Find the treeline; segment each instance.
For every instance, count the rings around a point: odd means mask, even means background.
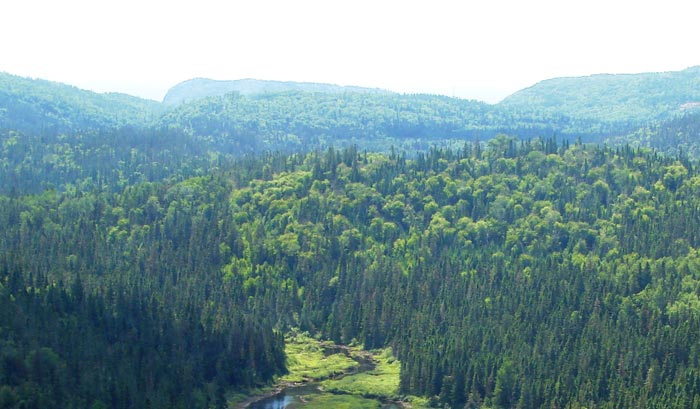
[[[42,133],[36,134],[13,131],[0,132],[0,193],[8,195],[18,195],[30,193],[40,193],[46,190],[116,191],[137,183],[168,180],[181,181],[189,177],[207,174],[230,161],[230,156],[214,151],[203,141],[177,131],[153,130],[125,127],[111,130],[98,130],[61,134]]]
[[[53,134],[130,126],[142,127],[154,120],[163,110],[160,103],[123,94],[112,93],[100,94],[63,84],[37,79],[29,79],[0,72],[0,131],[13,130],[31,134]]]
[[[81,189],[80,185],[39,194],[14,193],[0,198],[0,274],[1,400],[6,406],[77,407],[223,407],[227,391],[263,383],[284,370],[282,331],[294,326],[340,343],[360,342],[367,348],[391,346],[402,363],[401,391],[431,397],[434,404],[455,407],[694,407],[700,405],[700,254],[700,181],[696,162],[668,158],[644,149],[596,147],[537,138],[523,142],[502,135],[485,144],[468,143],[458,150],[434,149],[407,159],[404,153],[370,154],[355,148],[318,150],[307,154],[265,154],[225,162],[201,175]]]
[[[179,131],[207,150],[236,155],[274,150],[301,151],[358,145],[373,151],[388,152],[392,146],[407,151],[426,150],[431,146],[454,147],[464,141],[485,141],[500,133],[516,135],[521,139],[543,137],[598,142],[620,138],[667,151],[677,150],[680,143],[685,152],[697,151],[693,133],[686,133],[688,120],[677,117],[696,108],[697,92],[693,87],[699,71],[696,67],[675,73],[627,75],[602,75],[548,80],[514,94],[499,104],[492,105],[480,102],[434,95],[404,95],[349,87],[346,91],[329,85],[251,81],[240,81],[242,95],[236,92],[204,98],[213,92],[204,80],[185,82],[180,91],[203,96],[186,103],[162,103],[119,94],[100,94],[57,83],[0,73],[0,134],[9,131],[49,138],[67,135],[123,132],[124,128],[146,133]],[[668,124],[648,125],[652,121],[672,121]],[[198,91],[185,90],[190,87],[204,87]],[[210,85],[216,88],[225,83],[215,82]]]
[[[63,84],[0,73],[0,132],[13,131],[29,135],[52,136],[128,128],[141,129],[179,129],[221,152],[236,153],[272,150],[312,150],[317,147],[346,146],[359,143],[373,150],[387,150],[392,146],[401,146],[409,150],[419,147],[425,149],[439,141],[485,140],[503,132],[527,138],[557,133],[561,136],[583,135],[585,140],[596,140],[620,129],[620,124],[612,125],[594,118],[580,119],[565,116],[555,111],[534,112],[517,105],[512,107],[434,95],[404,95],[361,89],[354,92],[351,86],[343,93],[336,87],[321,84],[281,83],[271,87],[277,92],[267,92],[263,82],[259,91],[247,96],[236,93],[197,99],[183,104],[162,103],[114,93],[99,94]],[[278,91],[286,87],[296,90]]]
[[[684,114],[669,120],[662,122],[655,122],[641,128],[631,133],[622,135],[615,137],[608,138],[609,144],[638,146],[650,148],[675,156],[685,156],[693,158],[700,158],[700,112],[696,108],[690,108]]]
[[[203,99],[179,106],[163,114],[158,121],[158,126],[181,130],[193,136],[206,137],[221,151],[258,152],[268,150],[284,150],[305,151],[332,146],[346,147],[357,144],[373,151],[388,151],[392,146],[409,150],[426,150],[437,143],[443,143],[487,140],[500,133],[513,134],[525,139],[540,136],[584,136],[584,140],[593,141],[622,128],[591,119],[575,119],[552,113],[544,114],[472,101],[433,95],[415,95],[348,93],[338,94],[292,91],[246,96],[235,93]]]
[[[638,126],[656,120],[662,121],[672,119],[700,100],[700,91],[697,86],[700,75],[700,65],[680,71],[656,73],[624,74],[599,74],[590,76],[557,78],[542,81],[528,88],[518,91],[504,99],[499,105],[509,108],[518,108],[526,111],[555,113],[574,118],[594,118],[610,124]]]

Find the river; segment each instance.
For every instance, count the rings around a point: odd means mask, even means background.
[[[309,400],[325,396],[329,398],[332,394],[321,389],[319,382],[314,381],[298,385],[288,386],[273,395],[261,397],[261,399],[253,401],[246,406],[249,409],[288,409],[303,408]],[[343,353],[355,360],[359,365],[351,371],[332,378],[337,379],[350,376],[375,369],[375,363],[369,355],[350,355],[346,347],[334,346],[328,347],[323,351],[327,354]],[[377,399],[370,399],[355,397],[358,399],[365,399],[369,401],[373,401],[379,406],[384,409],[398,409],[403,407],[398,403],[392,402],[387,402]]]
[[[305,385],[289,387],[274,395],[252,403],[247,407],[250,409],[288,409],[303,408],[311,395],[330,394],[323,391],[319,388],[317,383],[313,382]],[[377,400],[383,409],[399,409],[403,407],[396,403],[390,402],[388,403]]]

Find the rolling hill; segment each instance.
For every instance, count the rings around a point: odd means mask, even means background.
[[[300,91],[316,93],[329,93],[334,94],[343,93],[386,94],[391,92],[385,90],[352,86],[343,86],[319,83],[297,82],[269,81],[253,79],[227,80],[215,80],[203,78],[195,78],[183,82],[176,85],[169,90],[163,100],[163,104],[167,106],[174,106],[208,97],[224,95],[233,92],[243,95],[251,95],[292,91]]]
[[[27,132],[36,132],[49,131],[66,132],[78,130],[119,127],[129,125],[144,125],[161,112],[161,103],[118,93],[97,93],[64,84],[38,79],[31,79],[0,72],[0,129],[9,129]]]
[[[632,74],[602,74],[583,77],[556,78],[543,81],[513,94],[502,101],[498,105],[505,108],[529,112],[546,112],[558,114],[573,118],[594,118],[602,121],[616,123],[641,123],[657,119],[666,119],[682,113],[688,108],[700,102],[700,65],[675,72]]]
[[[45,133],[70,133],[121,128],[126,126],[164,130],[175,129],[195,139],[199,147],[231,153],[254,152],[264,150],[311,149],[333,145],[346,146],[354,143],[371,150],[388,151],[391,146],[411,151],[428,148],[432,144],[454,146],[466,140],[487,140],[502,132],[519,138],[550,137],[588,142],[632,140],[640,127],[659,127],[661,123],[695,111],[700,103],[700,66],[678,72],[615,75],[603,74],[587,77],[550,79],[518,92],[496,105],[481,102],[435,95],[406,95],[373,88],[349,87],[327,84],[253,80],[218,81],[200,78],[185,81],[171,88],[161,103],[121,94],[101,94],[54,82],[0,74],[0,129],[37,135]],[[647,132],[645,138],[668,138],[666,132]],[[670,144],[660,140],[649,140],[648,146],[666,147]],[[695,151],[691,134],[685,151]]]

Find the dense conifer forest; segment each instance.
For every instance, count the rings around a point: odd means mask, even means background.
[[[370,106],[361,96],[345,96],[336,116],[310,115],[285,125],[284,111],[262,111],[265,100],[232,95],[181,106],[162,115],[159,124],[125,124],[68,129],[19,127],[6,109],[0,149],[0,408],[116,408],[227,407],[230,393],[268,384],[287,371],[284,334],[297,329],[339,344],[358,344],[367,349],[390,347],[401,364],[400,393],[425,396],[435,407],[611,407],[700,407],[700,177],[697,160],[685,148],[665,153],[624,140],[613,147],[570,139],[516,133],[417,150],[384,139],[397,112]],[[325,142],[310,139],[305,147],[273,144],[278,150],[244,148],[226,129],[243,129],[252,141],[285,129],[328,135]],[[637,131],[632,135],[695,135],[695,116],[687,115]],[[406,99],[423,114],[441,118],[439,97]],[[270,97],[278,103],[306,107],[313,95],[295,92]],[[378,153],[352,142],[361,128],[385,145]],[[210,128],[233,115],[251,120]],[[339,133],[346,118],[355,130],[346,137]],[[318,108],[339,97],[317,96]],[[215,103],[225,104],[222,109],[207,111]]]
[[[380,155],[350,149],[240,159],[207,174],[178,181],[138,182],[119,189],[79,188],[2,197],[3,386],[5,399],[33,399],[40,405],[76,406],[101,402],[113,407],[185,405],[222,401],[224,388],[263,382],[284,370],[280,331],[296,326],[344,344],[356,340],[370,348],[392,345],[402,363],[401,382],[403,391],[437,397],[441,403],[533,407],[549,405],[678,406],[697,404],[698,320],[698,222],[700,177],[693,162],[659,156],[650,151],[556,144],[553,140],[516,141],[502,136],[484,146],[469,144],[459,151],[436,149],[410,160],[400,154]]]

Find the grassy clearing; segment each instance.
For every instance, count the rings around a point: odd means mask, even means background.
[[[286,339],[287,366],[290,374],[284,376],[279,379],[279,383],[294,383],[312,380],[321,380],[350,371],[359,366],[357,362],[341,353],[325,356],[324,351],[323,344],[305,334],[295,334]]]
[[[276,379],[274,386],[263,387],[229,394],[227,401],[229,407],[233,408],[244,407],[251,397],[262,396],[273,393],[286,385],[312,381],[317,381],[351,371],[358,366],[357,362],[343,354],[324,355],[324,343],[311,337],[306,333],[292,333],[285,338],[285,351],[287,358],[287,366],[289,373]]]
[[[359,396],[351,395],[320,394],[318,395],[310,395],[306,403],[304,403],[302,407],[306,409],[324,409],[328,408],[343,409],[372,409],[381,408],[381,405],[379,401],[372,399],[367,399]]]
[[[373,352],[371,356],[376,364],[375,369],[368,371],[343,377],[340,379],[331,379],[321,382],[322,387],[329,392],[336,393],[349,394],[384,399],[398,399],[399,393],[400,362],[393,357],[391,349],[389,348],[382,350]]]
[[[255,388],[257,389],[244,390],[232,392],[228,393],[226,397],[226,404],[227,408],[231,409],[244,407],[246,401],[248,401],[251,396],[263,395],[267,393],[273,389],[271,388]]]
[[[416,409],[427,407],[427,399],[411,396],[399,396],[400,363],[393,355],[390,348],[368,352],[355,347],[339,347],[337,353],[328,354],[327,350],[332,350],[334,345],[325,343],[313,338],[306,333],[293,332],[285,340],[286,346],[287,366],[290,373],[276,380],[277,387],[295,383],[317,381],[326,393],[309,394],[303,403],[292,404],[289,408],[360,408],[381,408],[381,401],[402,401],[404,407]],[[370,360],[376,364],[373,370],[342,376],[337,379],[332,377],[351,372],[360,365],[352,357],[362,361]],[[230,407],[241,407],[246,395],[241,394],[229,400]],[[255,392],[250,391],[246,396],[262,395],[275,388],[263,388]]]
[[[404,401],[405,403],[404,407],[414,409],[424,409],[430,407],[429,400],[428,398],[410,395],[406,397]]]

